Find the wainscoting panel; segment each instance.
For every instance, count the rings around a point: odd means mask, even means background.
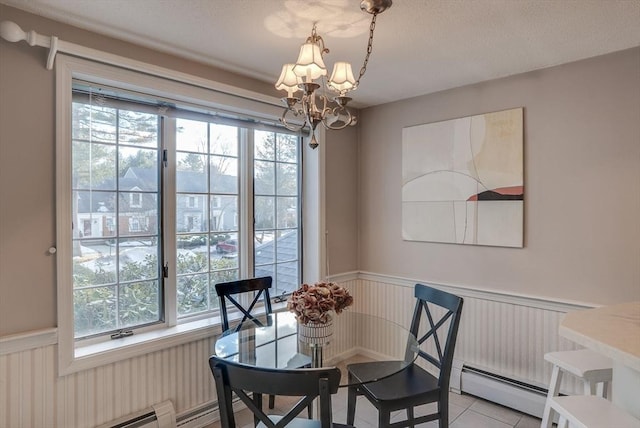
[[[208,358],[212,351],[213,339],[206,339],[58,378],[56,371],[56,345],[50,345],[0,356],[0,427],[20,428],[55,427],[93,427],[168,400],[174,404],[177,412],[186,411],[217,399],[215,388],[208,364]]]
[[[509,295],[446,285],[433,284],[438,288],[461,296],[465,299],[456,348],[455,357],[465,365],[546,389],[551,375],[551,365],[543,360],[544,353],[552,351],[576,349],[576,345],[558,335],[559,322],[567,311],[588,308],[588,305],[547,301],[536,298]],[[418,281],[361,273],[358,281],[346,283],[355,296],[354,310],[381,316],[408,327],[413,313],[414,304],[413,285]],[[570,376],[565,376],[560,390],[567,393],[581,393],[583,387]]]
[[[207,360],[212,351],[213,337],[203,339],[62,377],[57,376],[57,352],[54,331],[49,330],[10,338],[0,338],[0,428],[75,428],[94,427],[140,411],[167,400],[172,402],[180,423],[180,416],[206,409],[209,417],[201,419],[211,422],[211,413],[217,399]],[[510,295],[447,285],[436,286],[465,298],[455,358],[465,365],[536,386],[547,387],[551,368],[543,359],[544,352],[574,348],[572,343],[559,337],[557,333],[560,320],[566,311],[590,307],[586,305],[549,301],[531,297]],[[380,316],[404,326],[409,327],[414,307],[413,286],[417,281],[368,273],[352,273],[331,278],[347,287],[354,296],[354,305],[349,310]],[[389,335],[367,330],[357,337],[338,337],[331,355],[326,355],[326,359],[346,357],[359,346],[368,346],[375,343],[381,354],[401,345]],[[582,391],[575,381],[566,380],[561,389],[569,393]],[[203,426],[197,422],[193,422],[190,427]]]

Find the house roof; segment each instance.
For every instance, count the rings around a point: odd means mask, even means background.
[[[278,262],[294,260],[294,262],[276,264],[278,287],[274,293],[280,294],[284,291],[291,292],[299,287],[298,262],[298,235],[296,230],[285,231],[280,237],[256,246],[255,251],[255,274],[257,277],[262,276],[273,276],[272,264],[274,260]]]

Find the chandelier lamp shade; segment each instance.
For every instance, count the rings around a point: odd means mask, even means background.
[[[372,44],[377,15],[390,7],[393,0],[362,0],[360,6],[362,10],[372,15],[366,56],[357,78],[355,77],[350,63],[341,61],[335,63],[331,74],[327,81],[327,68],[324,62],[324,55],[330,52],[325,46],[323,38],[317,34],[316,24],[313,25],[311,34],[302,45],[296,63],[283,64],[281,73],[275,85],[276,90],[286,91],[287,95],[283,100],[285,108],[280,120],[289,130],[298,131],[307,125],[311,131],[310,147],[315,149],[318,145],[315,133],[317,127],[320,123],[327,129],[340,130],[357,123],[357,117],[350,112],[346,105],[353,99],[346,95],[357,88],[362,77],[365,73],[372,49]],[[303,123],[299,125],[291,123],[292,119]],[[333,93],[333,99],[328,98]]]

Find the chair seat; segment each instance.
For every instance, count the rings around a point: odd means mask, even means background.
[[[599,382],[610,381],[612,377],[612,368],[613,364],[611,359],[591,350],[585,349],[580,350],[552,352],[545,354],[544,359],[559,367],[564,371],[591,382]]]
[[[287,423],[287,428],[321,428],[321,422],[317,420],[313,420],[298,418],[294,418],[288,425]],[[355,427],[348,425],[333,423],[332,426],[334,428],[355,428]],[[274,415],[270,415],[269,419],[276,423],[283,418],[280,416]],[[267,426],[261,422],[256,426],[259,428],[264,428]]]
[[[417,365],[412,364],[399,372],[375,382],[370,383],[366,383],[360,386],[361,391],[366,393],[377,401],[399,402],[400,408],[404,408],[411,402],[437,401],[439,392],[438,387],[438,379]],[[348,369],[352,375],[358,378],[365,378],[365,373],[374,370],[378,370],[380,365],[386,362],[374,362],[372,363],[361,363],[348,366]],[[433,396],[433,400],[428,400],[429,395]]]
[[[640,428],[640,421],[605,399],[597,396],[563,396],[551,398],[551,407],[567,420],[571,425],[571,427],[584,428],[601,428],[605,427],[626,428]]]

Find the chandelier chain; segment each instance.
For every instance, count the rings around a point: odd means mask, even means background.
[[[360,80],[364,75],[366,71],[368,62],[373,48],[373,37],[376,24],[377,13],[373,13],[372,20],[370,24],[368,44],[367,47],[367,52],[364,61],[363,65],[360,70],[359,75],[355,83],[355,87],[358,87]]]

